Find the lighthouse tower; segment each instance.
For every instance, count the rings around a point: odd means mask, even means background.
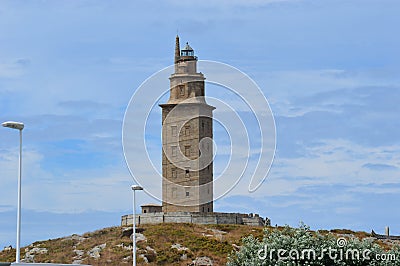
[[[175,50],[175,71],[170,77],[170,96],[168,102],[160,105],[162,109],[162,202],[162,212],[213,212],[213,145],[212,141],[213,135],[213,124],[212,113],[215,108],[205,102],[205,77],[201,72],[197,72],[197,58],[188,42],[182,50],[179,44],[179,39],[177,35]]]

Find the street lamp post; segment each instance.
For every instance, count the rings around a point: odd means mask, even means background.
[[[20,141],[19,154],[19,165],[18,186],[18,196],[17,217],[17,229],[16,248],[16,263],[20,263],[20,242],[21,220],[21,186],[22,164],[22,131],[24,127],[24,123],[18,122],[17,122],[10,121],[2,123],[2,127],[6,127],[19,130]]]
[[[132,185],[131,188],[133,191],[133,218],[132,216],[133,224],[133,266],[136,266],[136,218],[135,201],[135,192],[138,191],[143,190],[143,188],[141,186],[137,185]]]

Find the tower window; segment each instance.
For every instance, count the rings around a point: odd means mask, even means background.
[[[189,197],[189,191],[186,191],[186,197]]]
[[[186,177],[190,177],[190,170],[188,169],[185,170],[185,175]]]
[[[176,137],[177,135],[177,126],[171,126],[171,133],[173,137]]]
[[[179,88],[179,92],[180,96],[184,96],[185,94],[185,89],[184,85],[179,85],[178,88]]]
[[[190,157],[190,146],[185,146],[185,155],[186,157]]]
[[[190,125],[186,125],[185,128],[185,135],[188,136],[190,135]]]
[[[172,171],[172,177],[175,178],[177,177],[177,172],[176,168],[173,168]]]
[[[171,153],[173,157],[176,157],[177,155],[177,146],[172,146],[171,149]]]

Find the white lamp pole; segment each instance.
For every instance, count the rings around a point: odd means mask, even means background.
[[[6,127],[19,130],[20,139],[19,160],[19,165],[18,186],[18,197],[17,218],[17,230],[16,249],[16,263],[20,263],[20,242],[21,220],[21,186],[22,164],[22,131],[24,127],[24,123],[18,122],[17,122],[10,121],[2,123],[2,127]]]
[[[135,201],[135,192],[144,189],[140,186],[136,185],[132,185],[131,188],[133,191],[133,218],[132,216],[133,222],[133,266],[136,266],[136,218]]]

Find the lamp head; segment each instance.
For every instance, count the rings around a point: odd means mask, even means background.
[[[135,191],[139,190],[143,190],[143,187],[142,187],[138,185],[133,185],[132,184],[131,189]]]
[[[3,125],[1,126],[5,127],[21,130],[24,128],[24,124],[21,122],[8,121],[1,124]]]

